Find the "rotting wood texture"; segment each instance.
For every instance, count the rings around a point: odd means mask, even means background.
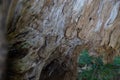
[[[10,47],[9,55],[9,59],[12,60],[9,64],[13,66],[10,69],[11,72],[9,74],[10,80],[54,80],[58,79],[63,80],[74,80],[76,79],[77,67],[77,57],[81,50],[85,49],[85,48],[89,50],[90,54],[95,55],[103,55],[104,57],[104,63],[108,63],[112,61],[113,57],[117,54],[119,54],[120,46],[120,17],[119,19],[120,13],[119,14],[120,1],[118,0],[19,0],[15,1],[13,0],[11,7],[9,11],[8,19],[7,23],[8,39]]]

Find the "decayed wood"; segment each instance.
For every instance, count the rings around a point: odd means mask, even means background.
[[[120,15],[119,11],[120,1],[118,0],[17,0],[16,2],[12,2],[14,5],[11,6],[7,26],[8,24],[8,39],[10,47],[9,56],[10,61],[11,59],[10,65],[12,65],[12,68],[10,68],[10,75],[9,73],[10,80],[45,80],[56,80],[56,78],[62,80],[75,80],[76,78],[77,59],[78,55],[82,49],[86,49],[85,48],[89,50],[90,54],[95,55],[103,55],[104,57],[104,62],[106,63],[111,62],[111,61],[116,53],[119,53],[120,45],[120,33],[119,35],[120,29],[119,23],[120,19],[119,17]]]

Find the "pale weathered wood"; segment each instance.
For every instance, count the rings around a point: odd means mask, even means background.
[[[7,26],[8,24],[8,39],[10,47],[9,56],[10,54],[9,59],[11,60],[10,64],[13,66],[10,69],[9,79],[12,80],[58,80],[56,79],[63,80],[75,80],[76,78],[77,72],[76,67],[77,69],[77,59],[78,55],[82,49],[88,49],[91,55],[103,55],[104,57],[104,62],[106,63],[111,62],[111,61],[116,53],[119,53],[120,45],[120,39],[119,41],[120,36],[119,31],[120,33],[120,28],[119,24],[120,18],[119,19],[120,13],[119,14],[120,1],[118,0],[18,0],[14,2],[11,2],[15,5],[11,5],[8,21]]]

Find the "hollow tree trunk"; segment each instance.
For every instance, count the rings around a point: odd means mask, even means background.
[[[10,63],[9,63],[11,67],[10,69],[9,78],[11,80],[74,80],[76,79],[77,71],[77,59],[78,55],[82,49],[88,49],[91,55],[92,54],[99,55],[103,55],[104,57],[104,62],[106,63],[111,62],[111,61],[116,53],[119,53],[120,45],[120,33],[119,35],[120,29],[119,23],[120,19],[119,17],[120,15],[119,11],[120,1],[118,0],[13,0],[9,13],[8,18],[8,39],[10,47],[9,56]]]

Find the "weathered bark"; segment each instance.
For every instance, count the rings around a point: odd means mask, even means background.
[[[9,14],[8,19],[8,39],[10,47],[9,56],[9,60],[11,60],[10,65],[12,65],[10,69],[9,79],[12,80],[47,80],[74,80],[76,79],[77,67],[77,59],[78,55],[80,52],[80,50],[85,49],[85,48],[89,50],[90,54],[95,54],[95,55],[99,54],[104,56],[105,55],[104,59],[105,63],[111,62],[111,61],[116,53],[119,53],[120,45],[120,33],[119,35],[120,29],[119,23],[120,19],[119,17],[120,15],[119,11],[120,1],[118,0],[18,0],[14,0],[12,3]]]

